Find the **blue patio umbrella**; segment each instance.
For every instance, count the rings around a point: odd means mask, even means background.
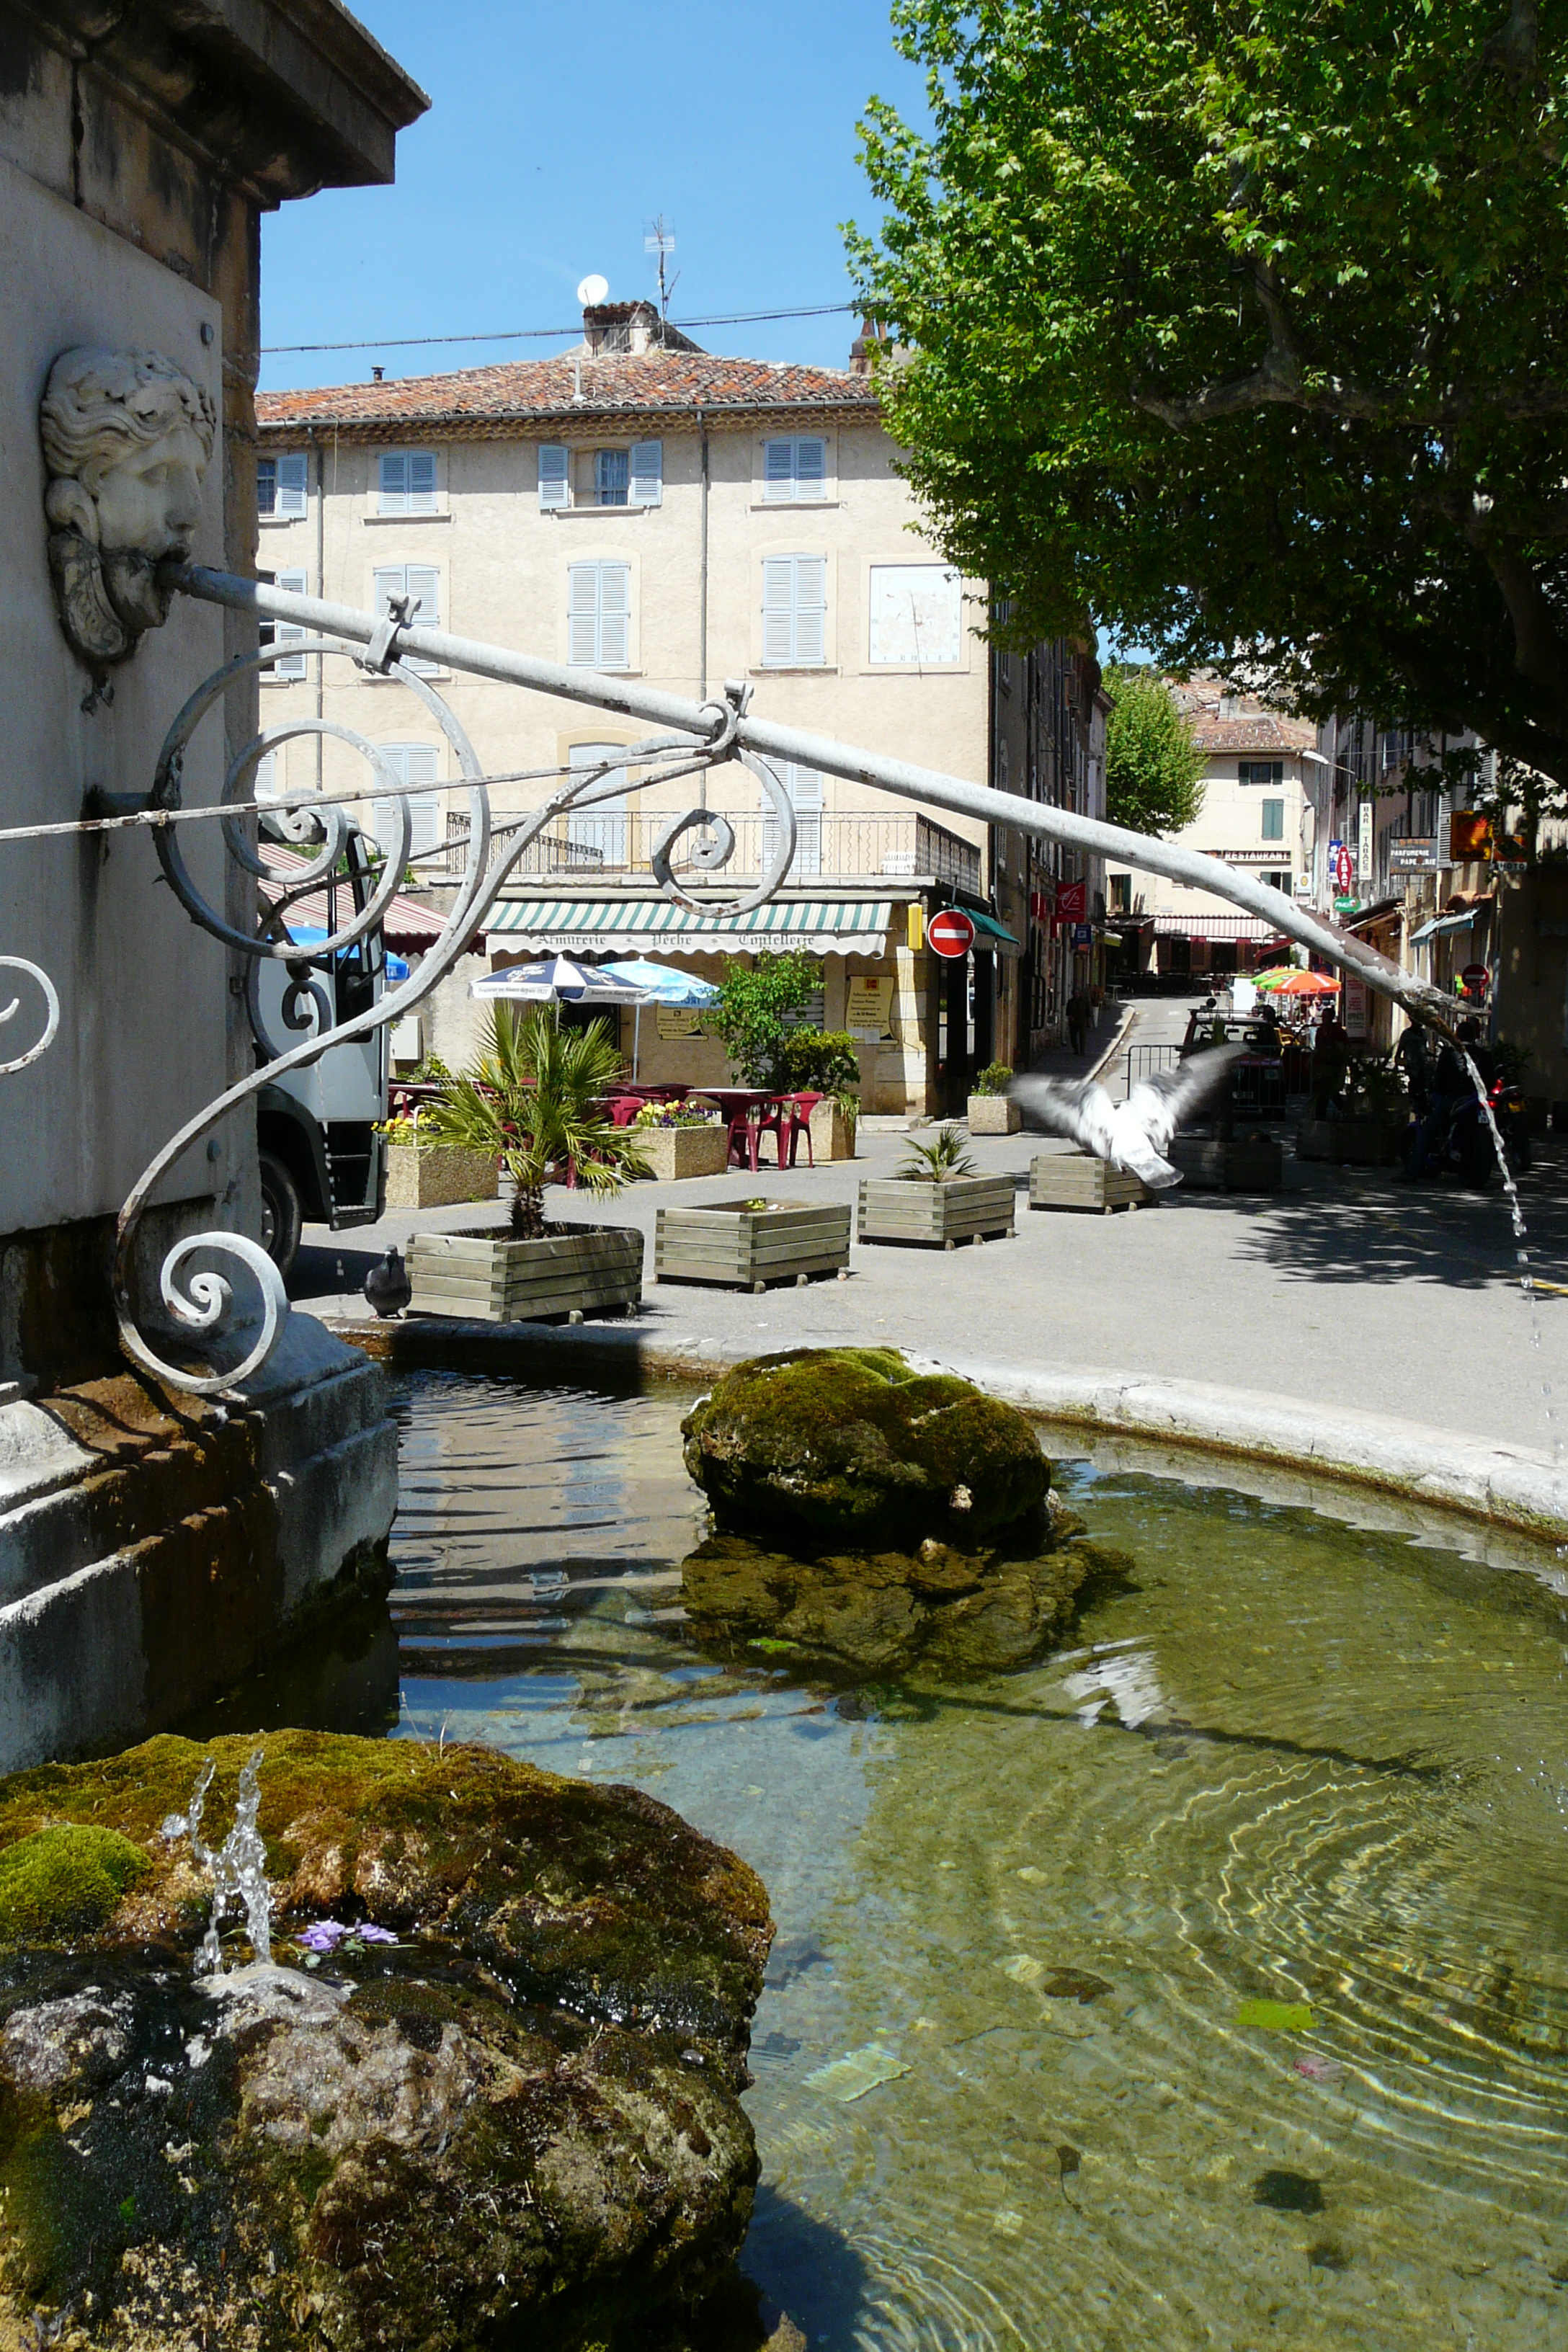
[[[290,924],[289,936],[297,943],[310,950],[317,949],[327,940],[328,933],[321,928]],[[390,981],[399,982],[409,976],[411,966],[403,959],[388,951],[384,955],[385,976]]]
[[[599,970],[644,992],[647,1001],[673,1007],[698,1007],[710,1003],[720,993],[717,986],[697,976],[647,959],[629,959],[607,962]],[[634,1017],[634,1081],[637,1074],[640,1047],[640,1004]]]

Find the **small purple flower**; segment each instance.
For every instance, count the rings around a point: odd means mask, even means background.
[[[339,1941],[353,1931],[342,1923],[328,1919],[314,1923],[299,1936],[298,1942],[307,1949],[319,1954],[331,1953]]]
[[[381,1927],[364,1923],[354,1931],[364,1943],[395,1946],[400,1940],[395,1932]]]

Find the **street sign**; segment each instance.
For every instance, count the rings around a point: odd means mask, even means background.
[[[1473,992],[1484,991],[1489,983],[1490,976],[1489,969],[1486,964],[1473,963],[1464,967],[1460,976],[1467,990]]]
[[[1075,950],[1086,950],[1090,948],[1092,941],[1092,927],[1087,923],[1080,922],[1074,925],[1072,934],[1072,945]]]
[[[960,909],[947,908],[932,916],[926,928],[927,943],[933,952],[945,959],[959,959],[966,955],[973,945],[975,935],[975,927],[970,917]]]
[[[1342,898],[1351,893],[1354,878],[1354,861],[1349,845],[1343,841],[1331,842],[1329,854],[1331,880],[1337,894]]]

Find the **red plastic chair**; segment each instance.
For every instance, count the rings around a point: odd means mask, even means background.
[[[812,1112],[825,1097],[821,1093],[803,1092],[786,1098],[788,1142],[788,1165],[792,1168],[795,1165],[799,1139],[804,1136],[807,1145],[808,1165],[815,1167],[814,1150],[809,1124]],[[781,1130],[781,1165],[784,1136]]]
[[[734,1112],[727,1123],[728,1164],[748,1166],[752,1173],[758,1172],[761,1125],[757,1114],[760,1106]]]

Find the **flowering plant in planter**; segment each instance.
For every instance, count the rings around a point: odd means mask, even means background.
[[[599,1101],[620,1079],[622,1061],[606,1023],[597,1020],[585,1031],[561,1029],[549,1007],[534,1007],[520,1018],[504,1003],[490,1006],[488,1046],[468,1071],[443,1078],[441,1095],[426,1106],[414,1136],[420,1148],[451,1144],[495,1154],[515,1186],[510,1230],[516,1239],[544,1238],[543,1192],[545,1185],[571,1168],[580,1186],[599,1199],[614,1197],[630,1178],[650,1172],[633,1129],[617,1129],[599,1111]]]

